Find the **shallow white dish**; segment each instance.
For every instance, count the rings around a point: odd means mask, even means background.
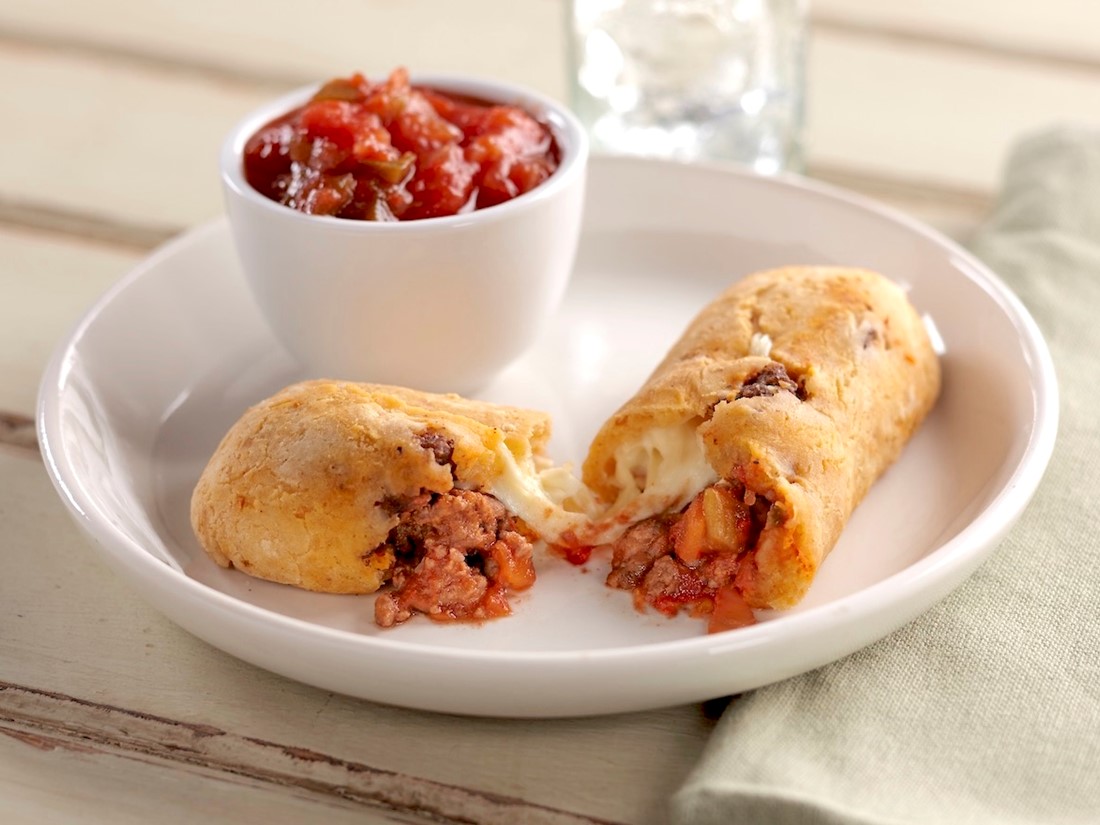
[[[562,309],[533,349],[481,394],[485,399],[543,408],[555,416],[554,458],[579,461],[598,426],[637,387],[697,310],[731,281],[757,268],[792,263],[835,263],[874,267],[910,287],[914,304],[931,319],[943,340],[944,392],[935,410],[898,461],[859,507],[803,604],[749,628],[706,637],[702,621],[636,614],[628,594],[603,588],[604,563],[597,558],[585,569],[543,558],[536,587],[516,600],[514,617],[480,626],[439,626],[421,618],[385,632],[372,625],[372,598],[311,594],[220,569],[204,556],[188,526],[190,488],[222,435],[246,406],[306,375],[274,341],[244,288],[224,220],[188,233],[155,253],[100,300],[58,349],[43,379],[37,420],[42,447],[57,491],[109,562],[156,607],[191,632],[243,660],[325,689],[408,707],[480,715],[544,717],[630,711],[740,692],[810,670],[865,646],[920,614],[964,580],[986,556],[1030,499],[1050,457],[1057,426],[1057,389],[1049,354],[1032,319],[993,274],[965,252],[927,229],[852,195],[804,181],[764,179],[734,171],[629,159],[596,159],[591,164],[584,230],[575,275]]]

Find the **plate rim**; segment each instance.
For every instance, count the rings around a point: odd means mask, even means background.
[[[100,315],[126,290],[184,249],[207,242],[229,228],[224,214],[189,229],[151,251],[92,303],[56,346],[41,379],[36,406],[36,431],[50,481],[73,517],[109,560],[143,581],[184,589],[183,595],[238,614],[243,621],[260,621],[302,639],[317,639],[358,650],[382,649],[408,656],[489,664],[529,665],[662,658],[666,656],[729,653],[818,634],[885,612],[891,604],[908,603],[939,585],[947,590],[874,638],[880,637],[937,603],[995,550],[994,545],[1019,518],[1042,480],[1055,446],[1059,415],[1059,394],[1053,360],[1040,330],[1027,308],[990,267],[942,233],[887,205],[837,186],[787,173],[766,178],[729,163],[692,164],[640,158],[593,155],[590,167],[637,166],[641,171],[663,168],[674,174],[699,171],[739,180],[743,184],[775,186],[841,203],[899,225],[948,251],[963,267],[957,267],[994,300],[1020,334],[1021,344],[1031,362],[1032,426],[1020,458],[1002,487],[957,534],[908,567],[853,593],[795,614],[737,630],[737,634],[716,634],[604,648],[527,651],[475,649],[365,635],[304,620],[246,602],[185,574],[115,528],[84,491],[81,481],[59,446],[59,403],[66,378],[65,363]]]

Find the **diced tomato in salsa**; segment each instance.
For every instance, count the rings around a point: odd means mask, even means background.
[[[557,169],[559,154],[549,129],[521,108],[462,98],[410,85],[406,70],[397,69],[383,82],[370,83],[360,74],[327,82],[308,103],[261,128],[245,145],[244,170],[247,181],[264,196],[302,212],[362,220],[411,220],[452,215],[505,202],[537,187]]]

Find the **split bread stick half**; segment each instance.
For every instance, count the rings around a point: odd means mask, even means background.
[[[605,423],[590,447],[581,482],[545,457],[551,420],[543,413],[396,387],[315,380],[293,385],[246,411],[222,440],[194,489],[190,516],[200,543],[214,562],[271,581],[327,593],[378,594],[375,622],[390,627],[419,612],[439,621],[475,621],[509,614],[509,595],[534,583],[533,543],[542,540],[580,562],[591,545],[611,545],[610,586],[633,591],[637,606],[707,615],[712,632],[753,622],[752,608],[785,608],[799,601],[867,489],[895,459],[934,403],[939,390],[940,368],[921,320],[900,289],[882,276],[864,270],[796,267],[755,274],[734,285],[701,312],[639,392]]]
[[[191,524],[203,548],[214,561],[263,579],[326,593],[367,594],[388,587],[375,601],[375,620],[390,627],[418,612],[440,621],[487,619],[509,614],[508,593],[526,589],[535,581],[531,542],[542,539],[552,543],[590,523],[590,496],[567,471],[546,467],[544,452],[550,433],[550,418],[543,413],[395,387],[332,381],[309,381],[291,386],[246,411],[227,433],[199,479],[191,501]]]
[[[709,617],[712,632],[753,622],[752,608],[787,608],[799,602],[866,491],[894,461],[935,402],[940,388],[940,367],[924,324],[900,287],[875,272],[847,268],[793,267],[757,273],[739,281],[701,311],[644,385],[598,431],[583,467],[583,481],[610,506],[587,537],[590,544],[611,544],[610,586],[633,591],[636,604],[674,614],[681,609]]]

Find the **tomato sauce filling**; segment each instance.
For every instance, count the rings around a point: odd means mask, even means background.
[[[406,70],[397,69],[384,81],[371,83],[361,74],[330,80],[305,105],[265,125],[247,141],[244,153],[244,175],[251,186],[268,198],[304,213],[370,221],[414,220],[453,215],[500,204],[533,189],[551,176],[559,164],[559,150],[548,127],[520,108],[461,97],[410,84]]]
[[[754,494],[738,482],[721,481],[704,489],[680,513],[666,513],[637,522],[610,546],[612,557],[607,586],[632,592],[637,609],[641,610],[648,606],[671,617],[683,610],[708,620],[708,633],[755,624],[755,618],[742,594],[752,589],[755,566],[752,553],[773,509],[768,499]]]

